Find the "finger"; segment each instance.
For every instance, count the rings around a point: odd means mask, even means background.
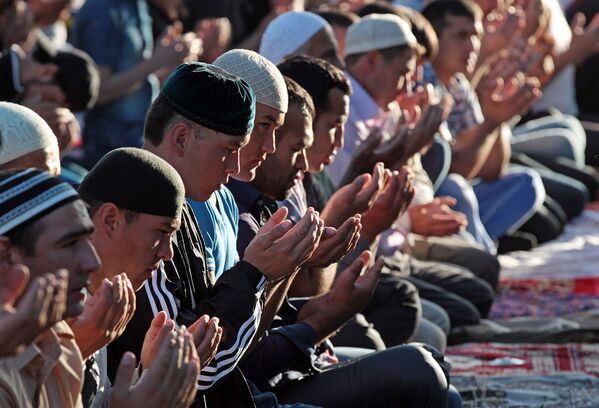
[[[442,197],[438,197],[434,200],[439,206],[442,205],[446,205],[450,207],[452,207],[456,205],[457,204],[457,200],[455,198],[447,196],[440,196]]]
[[[175,394],[179,400],[182,396],[181,392],[186,379],[186,371],[188,358],[189,348],[188,338],[186,335],[187,331],[183,325],[177,332],[177,375],[177,380],[175,384],[173,390],[178,390],[178,394],[179,395]]]
[[[31,317],[37,317],[40,327],[44,326],[46,323],[47,312],[43,309],[45,301],[46,287],[49,283],[45,277],[39,277],[34,280],[17,306],[17,310],[21,315],[27,319],[31,319]]]
[[[379,279],[381,274],[384,261],[384,257],[379,257],[376,261],[373,266],[372,266],[362,275],[357,279],[356,284],[367,288],[371,291],[373,291]]]
[[[206,333],[203,340],[197,348],[200,358],[202,362],[205,366],[209,364],[215,354],[218,343],[215,342],[219,329],[218,322],[218,318],[212,318],[207,325]]]
[[[398,194],[400,190],[400,182],[397,171],[389,172],[388,178],[384,192],[385,197],[384,202],[391,206],[393,201]]]
[[[309,254],[313,252],[318,244],[318,230],[320,227],[319,223],[320,219],[314,219],[308,230],[303,237],[299,243],[295,246],[291,252],[292,259],[296,259],[296,266],[300,266],[306,261]]]
[[[358,220],[356,227],[356,231],[352,240],[349,246],[347,253],[351,252],[355,249],[359,241],[360,237],[360,233],[362,229],[361,219],[358,217],[356,217]]]
[[[258,233],[254,238],[256,241],[258,248],[264,251],[271,247],[275,242],[284,237],[287,233],[293,226],[290,220],[286,220],[281,223],[277,225],[269,231],[265,233],[258,232]]]
[[[355,245],[356,236],[359,235],[359,228],[361,225],[359,219],[354,219],[351,228],[348,233],[346,238],[340,248],[340,253],[337,257],[337,262],[344,256],[352,250]]]
[[[368,183],[361,191],[357,196],[357,200],[361,202],[366,202],[370,204],[372,200],[374,195],[378,192],[380,188],[380,184],[379,184],[382,172],[384,171],[384,167],[383,163],[376,163],[373,169],[372,174]]]
[[[385,181],[384,177],[385,175],[385,167],[383,163],[377,163],[374,168],[374,171],[373,171],[371,183],[375,189],[375,192],[379,191],[383,188]]]
[[[118,285],[119,284],[114,282],[119,280],[115,277],[111,283],[105,287],[106,295],[98,299],[98,303],[95,308],[96,312],[100,314],[102,328],[107,331],[113,328],[116,323],[117,316],[121,314],[123,306],[114,301],[119,297],[113,293],[119,290]]]
[[[345,221],[337,231],[338,235],[343,238],[342,242],[346,245],[350,242],[357,230],[357,226],[360,222],[358,218],[354,217],[351,217]]]
[[[125,273],[122,273],[120,276],[121,287],[120,288],[121,293],[120,296],[120,301],[118,302],[119,310],[115,317],[114,323],[112,327],[116,330],[120,328],[124,320],[125,320],[130,309],[130,305],[129,294],[127,287],[128,279]]]
[[[570,27],[572,31],[575,35],[580,35],[583,33],[585,24],[586,23],[586,19],[585,15],[581,12],[577,12],[572,19],[571,24],[570,22]]]
[[[168,333],[161,345],[160,350],[155,364],[156,366],[151,368],[156,372],[161,373],[161,377],[163,378],[163,383],[166,387],[174,389],[174,386],[178,380],[177,374],[178,354],[178,337],[176,332],[173,331]]]
[[[178,402],[177,406],[187,407],[187,401],[189,397],[190,390],[190,386],[196,382],[197,374],[194,375],[195,362],[192,349],[193,347],[193,339],[189,332],[185,332],[184,341],[185,352],[183,369],[185,370],[185,375],[182,376],[182,383],[180,387],[179,394],[177,401]]]
[[[86,304],[86,308],[95,308],[97,303],[102,302],[106,303],[110,303],[112,299],[112,283],[104,277],[97,291],[93,295],[90,300]]]
[[[63,319],[66,308],[67,295],[68,285],[68,277],[69,275],[67,269],[62,269],[57,272],[56,277],[56,281],[54,297],[51,307],[49,318],[50,319],[49,324],[52,325],[59,321]]]
[[[152,320],[150,327],[147,332],[146,337],[153,339],[157,336],[160,330],[165,324],[167,320],[167,315],[165,311],[161,311],[156,314]]]
[[[186,376],[189,382],[187,383],[188,392],[182,407],[186,408],[191,405],[194,400],[197,389],[196,383],[198,377],[200,373],[201,361],[198,354],[192,338],[191,345],[191,358],[189,364],[188,372]]]
[[[175,332],[175,325],[174,321],[169,319],[165,322],[163,326],[158,329],[154,337],[151,349],[151,354],[155,354],[159,353],[164,342],[168,341],[169,336]],[[149,366],[147,368],[153,365],[155,361],[143,362]]]
[[[313,208],[309,208],[297,224],[292,227],[289,233],[277,240],[275,244],[277,252],[288,254],[292,263],[297,266],[304,261],[305,254],[313,250],[318,237],[318,225],[319,219]]]
[[[436,223],[440,225],[443,224],[447,225],[454,224],[460,224],[464,218],[463,214],[451,211],[447,213],[433,213],[430,217],[430,221]]]
[[[430,227],[430,231],[431,235],[436,236],[443,236],[452,235],[460,231],[461,227],[460,223],[454,221],[444,222],[439,222],[435,221]]]
[[[136,367],[136,359],[134,354],[130,352],[125,352],[119,364],[112,389],[113,396],[120,398],[125,398],[129,392],[129,388],[131,385]]]
[[[30,273],[29,270],[25,265],[18,264],[12,266],[4,278],[0,287],[0,304],[5,305],[13,305],[16,299],[20,297],[26,287],[29,280]]]
[[[356,223],[354,218],[349,218],[342,226],[344,230],[339,229],[336,238],[328,241],[326,241],[326,246],[323,247],[321,252],[322,241],[318,246],[318,250],[314,252],[313,256],[318,253],[319,257],[326,260],[329,264],[331,263],[338,262],[341,257],[345,255],[355,235],[356,227]]]
[[[56,280],[53,274],[48,273],[44,276],[46,279],[45,291],[43,293],[43,300],[40,312],[40,315],[43,315],[44,324],[46,324],[50,317],[51,305],[54,299],[54,295],[56,283]]]
[[[351,195],[355,195],[359,193],[365,185],[366,183],[369,179],[370,178],[365,175],[358,175],[354,180],[348,187],[348,191]]]
[[[260,228],[259,232],[263,232],[266,233],[270,231],[275,227],[283,222],[286,218],[288,214],[288,208],[283,206],[276,211],[268,220],[265,225]]]
[[[316,237],[315,244],[318,244],[322,238],[324,234],[325,230],[325,223],[323,219],[319,218],[318,219],[318,224],[316,233]],[[332,228],[333,227],[327,228],[327,232],[330,233]]]
[[[129,301],[129,311],[127,315],[128,316],[127,321],[127,322],[131,319],[134,314],[136,310],[136,299],[135,290],[133,289],[131,281],[127,278],[127,290]]]
[[[190,331],[193,335],[194,343],[198,348],[202,342],[203,342],[207,328],[208,323],[210,319],[208,315],[203,315],[190,327]]]
[[[337,229],[333,227],[324,227],[321,235],[320,242],[321,243],[326,240],[330,240],[331,238],[335,237],[337,233]]]
[[[372,255],[370,251],[363,251],[357,259],[347,268],[343,271],[341,273],[334,283],[335,288],[342,287],[340,288],[346,287],[344,288],[352,287],[357,279],[360,275],[363,269],[368,263]]]
[[[113,278],[112,283],[112,289],[113,303],[120,303],[123,299],[124,293],[124,289],[122,279],[122,275],[118,275]]]

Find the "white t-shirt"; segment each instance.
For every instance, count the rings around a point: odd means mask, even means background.
[[[543,90],[543,94],[539,101],[533,107],[533,112],[545,111],[554,108],[565,114],[578,115],[578,108],[576,100],[575,81],[575,68],[572,64],[563,68]],[[558,54],[564,52],[569,48],[572,37],[572,33],[558,0],[543,0],[545,6],[549,8],[550,14],[549,33],[555,40],[555,49]]]

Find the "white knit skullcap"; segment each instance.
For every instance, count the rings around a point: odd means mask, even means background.
[[[346,36],[345,51],[346,56],[398,46],[407,45],[414,48],[418,47],[417,41],[408,23],[398,16],[393,14],[371,14],[362,18],[348,28]]]
[[[58,147],[57,139],[50,127],[39,115],[30,109],[21,105],[7,102],[0,102],[0,164],[4,164],[34,151],[54,146]]]
[[[260,54],[276,64],[280,63],[285,57],[292,54],[302,46],[313,36],[323,28],[332,33],[332,29],[327,21],[315,13],[290,11],[280,15],[270,22],[265,31],[262,37],[259,50]]]
[[[283,76],[275,65],[264,57],[253,51],[241,49],[233,49],[219,56],[212,64],[223,69],[229,73],[238,77],[246,81],[250,86],[256,96],[256,102],[269,106],[281,112],[286,113],[288,108],[288,96],[285,82]]]

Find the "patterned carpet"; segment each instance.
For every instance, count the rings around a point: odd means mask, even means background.
[[[506,407],[599,408],[599,345],[575,343],[557,344],[531,344],[470,343],[448,348],[448,359],[452,365],[452,382],[460,391],[464,400],[464,407]],[[599,211],[586,211],[567,226],[565,232],[558,239],[527,252],[516,252],[500,256],[502,267],[499,294],[491,312],[492,320],[519,317],[526,321],[526,317],[563,317],[578,313],[579,317],[587,315],[596,328],[599,308]]]

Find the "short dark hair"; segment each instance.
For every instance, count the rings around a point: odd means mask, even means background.
[[[308,92],[312,98],[317,116],[328,109],[328,98],[329,92],[333,89],[338,89],[344,94],[350,96],[352,92],[351,84],[348,79],[340,69],[322,59],[307,56],[299,55],[285,60],[277,66],[282,74],[294,80]]]
[[[107,203],[89,198],[85,198],[85,202],[88,210],[89,216],[92,220],[102,206]],[[134,211],[117,207],[124,215],[126,222],[131,222],[141,213]]]
[[[402,8],[402,13],[401,17],[409,20],[411,30],[417,41],[425,50],[425,56],[429,59],[434,59],[438,52],[438,39],[433,27],[427,19],[418,11],[408,8]]]
[[[429,3],[422,11],[423,16],[428,20],[434,29],[438,37],[440,37],[447,23],[446,18],[447,15],[451,15],[461,17],[466,17],[471,19],[475,22],[482,21],[483,13],[479,5],[470,0],[437,0]]]
[[[348,27],[359,20],[360,17],[356,14],[352,12],[330,9],[332,10],[322,11],[317,13],[331,25],[335,25],[347,28]]]
[[[315,117],[315,111],[313,101],[309,93],[295,81],[288,77],[284,76],[288,94],[288,100],[289,106],[293,105],[299,107],[305,114],[310,115],[312,119]]]
[[[35,255],[35,246],[40,235],[44,230],[43,218],[40,218],[31,223],[26,223],[14,229],[6,234],[7,237],[12,245],[22,250],[24,254],[31,257]]]
[[[372,50],[381,53],[386,63],[391,61],[400,55],[408,51],[413,51],[412,47],[406,44],[403,45],[390,47],[382,49],[376,50]],[[345,57],[345,64],[349,67],[355,64],[360,58],[366,54],[371,51],[359,53],[349,55]]]
[[[395,6],[384,1],[376,1],[365,5],[360,8],[356,13],[359,17],[363,17],[372,14],[393,14],[398,15],[398,10]]]
[[[173,110],[161,93],[158,96],[151,105],[146,116],[144,126],[144,138],[155,146],[159,146],[162,142],[164,137],[164,132],[167,126],[177,113]]]

